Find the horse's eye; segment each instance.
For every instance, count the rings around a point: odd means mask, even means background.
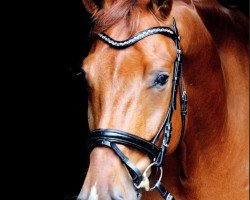
[[[165,85],[168,81],[169,76],[167,74],[163,73],[159,74],[158,74],[154,82],[154,86],[159,86],[157,87],[161,86],[160,87]]]

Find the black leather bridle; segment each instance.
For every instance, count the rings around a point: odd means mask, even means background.
[[[138,200],[141,195],[141,190],[144,181],[148,180],[146,173],[151,167],[154,173],[151,174],[151,178],[155,176],[158,170],[160,170],[160,177],[152,188],[144,188],[150,191],[156,188],[165,200],[175,199],[169,192],[167,192],[161,182],[163,159],[166,153],[170,141],[172,128],[171,118],[174,110],[176,110],[176,97],[180,79],[182,80],[182,62],[180,44],[180,39],[174,18],[173,21],[173,29],[166,27],[162,27],[162,26],[150,28],[143,31],[124,41],[117,41],[102,33],[98,34],[99,38],[101,39],[110,46],[117,49],[123,49],[128,47],[143,39],[144,38],[154,34],[162,34],[173,39],[177,49],[177,56],[174,65],[173,83],[172,87],[170,104],[165,118],[160,129],[158,131],[152,141],[148,141],[144,139],[123,131],[110,129],[97,129],[92,131],[89,136],[89,147],[91,151],[98,146],[105,146],[112,149],[126,166],[133,180],[134,185],[138,192]],[[143,152],[148,155],[152,162],[143,173],[127,158],[117,146],[117,144],[120,144],[131,147]],[[185,118],[187,111],[187,95],[182,82],[180,87],[181,91],[181,115],[182,119],[181,140],[183,139],[185,124]],[[164,128],[164,132],[162,142],[160,147],[155,146]]]

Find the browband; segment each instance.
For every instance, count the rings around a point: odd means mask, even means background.
[[[126,40],[118,41],[113,39],[104,33],[98,33],[99,38],[103,40],[104,42],[108,43],[111,47],[120,49],[128,47],[134,44],[144,38],[154,34],[162,34],[173,39],[174,40],[178,37],[173,30],[167,27],[157,26],[159,27],[153,27],[146,30],[144,30],[140,32]]]

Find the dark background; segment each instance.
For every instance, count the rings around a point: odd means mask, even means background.
[[[90,28],[90,16],[84,9],[81,0],[64,0],[48,1],[18,2],[9,1],[7,6],[1,7],[6,11],[4,18],[4,27],[1,23],[1,29],[5,34],[3,38],[4,51],[1,55],[1,78],[3,89],[1,93],[2,106],[1,110],[2,118],[1,145],[2,151],[1,164],[4,168],[1,178],[4,185],[2,199],[22,199],[63,200],[78,195],[83,183],[88,162],[86,147],[86,137],[88,130],[86,114],[87,102],[87,96],[82,77],[76,75],[80,69],[82,61],[87,54],[90,44],[89,36]]]
[[[17,198],[26,199],[60,200],[72,198],[79,193],[83,183],[88,163],[88,154],[86,150],[86,137],[88,132],[87,117],[87,94],[84,86],[83,77],[76,75],[80,69],[82,61],[87,54],[91,43],[89,36],[91,25],[90,15],[85,10],[80,0],[60,0],[62,1],[32,2],[24,6],[22,2],[11,8],[10,14],[12,18],[7,24],[10,31],[9,35],[11,43],[6,43],[11,52],[10,57],[7,58],[7,62],[15,72],[9,72],[6,85],[8,85],[7,92],[9,107],[4,105],[7,109],[5,117],[10,119],[10,124],[6,124],[8,131],[3,134],[10,136],[10,143],[4,152],[8,152],[7,156],[7,163],[11,165],[11,172],[7,174],[6,186],[9,182],[11,189],[7,199]],[[249,5],[247,0],[236,1],[230,0],[230,4],[236,4],[248,17]]]
[[[49,34],[51,46],[48,46],[47,58],[49,57],[48,62],[46,65],[47,73],[49,73],[48,82],[49,84],[45,86],[48,90],[45,95],[47,108],[48,112],[45,116],[48,116],[46,128],[45,140],[49,140],[49,147],[47,152],[48,158],[45,159],[48,176],[45,176],[48,183],[49,199],[75,199],[79,193],[83,184],[88,164],[88,153],[86,149],[86,139],[88,131],[87,118],[87,94],[84,83],[83,74],[77,75],[81,70],[82,62],[89,50],[91,42],[89,35],[91,24],[90,16],[85,10],[82,4],[81,0],[69,0],[58,3],[57,7],[51,10],[54,17],[52,23],[49,19],[48,23],[52,30]]]
[[[59,109],[62,114],[61,122],[59,120],[59,126],[61,138],[62,151],[59,152],[61,158],[62,164],[59,165],[62,166],[61,180],[63,184],[59,191],[58,197],[62,199],[69,199],[79,194],[81,188],[83,184],[88,162],[88,154],[86,150],[86,137],[88,132],[87,117],[87,93],[85,89],[83,75],[77,75],[81,70],[82,62],[89,50],[91,42],[89,35],[91,25],[90,15],[85,10],[82,4],[81,0],[77,0],[75,1],[69,1],[65,2],[61,23],[64,37],[59,45],[62,45],[63,52],[59,57],[63,62],[61,68],[57,70],[63,71],[61,83],[58,85],[62,95],[59,100],[63,99]]]

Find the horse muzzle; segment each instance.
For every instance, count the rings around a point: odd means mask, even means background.
[[[89,168],[84,184],[80,193],[78,196],[77,200],[124,200],[128,199],[133,200],[138,200],[138,195],[136,190],[126,169],[121,161],[111,149],[104,147],[97,147],[91,152],[90,159],[90,163]]]

